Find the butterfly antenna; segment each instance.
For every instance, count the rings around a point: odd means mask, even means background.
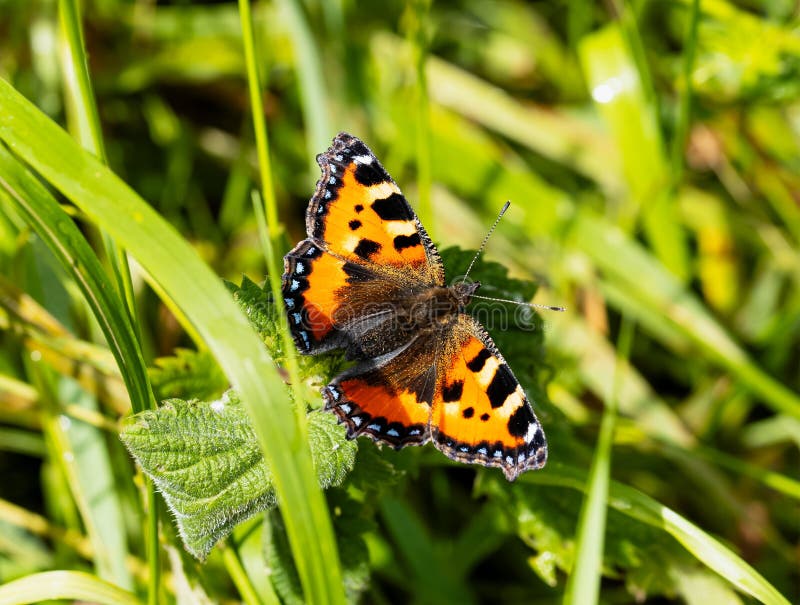
[[[472,269],[479,256],[485,247],[490,237],[504,214],[510,206],[510,201],[507,201],[502,208],[490,229],[484,239],[468,267],[468,268],[462,279],[462,283],[466,282],[467,277]]]
[[[560,306],[553,306],[534,303],[523,302],[507,299],[488,297],[474,294],[470,297],[497,302],[502,302],[546,310],[564,312],[567,308]]]

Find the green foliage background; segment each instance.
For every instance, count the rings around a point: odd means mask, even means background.
[[[249,3],[97,0],[0,0],[0,582],[0,604],[60,599],[120,603],[156,602],[571,603],[615,602],[800,603],[800,194],[800,12],[791,2],[589,2],[281,0]],[[551,445],[549,467],[508,484],[497,471],[452,464],[430,446],[388,452],[365,440],[349,443],[320,407],[319,387],[346,365],[340,354],[294,359],[264,278],[302,233],[305,207],[319,173],[314,158],[341,129],[361,137],[381,158],[442,250],[450,278],[461,273],[504,200],[513,201],[475,272],[484,294],[567,306],[568,311],[526,318],[525,328],[487,326],[535,405]],[[250,192],[262,190],[268,228],[254,211]],[[250,25],[260,82],[248,61]],[[283,381],[300,377],[290,394]]]

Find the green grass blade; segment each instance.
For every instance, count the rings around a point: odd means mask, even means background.
[[[228,543],[223,543],[221,546],[224,563],[229,575],[236,586],[245,605],[261,605],[261,600],[255,590],[249,579],[235,550]],[[274,598],[270,603],[279,604],[278,598]]]
[[[297,427],[301,439],[307,442],[306,409],[294,344],[291,337],[280,288],[280,262],[275,253],[275,245],[279,231],[277,208],[272,180],[272,172],[269,156],[267,128],[262,109],[263,105],[259,73],[256,62],[256,50],[250,6],[250,0],[240,0],[239,4],[247,71],[248,84],[256,143],[262,194],[266,205],[266,222],[261,203],[254,198],[254,204],[268,268],[268,279],[272,295],[279,311],[280,332],[287,361],[286,366],[294,399]],[[328,587],[341,586],[342,582],[338,551],[335,549],[326,556]],[[307,568],[305,559],[296,557],[297,568],[307,588],[312,582],[312,572]],[[294,519],[281,508],[289,536],[298,532]],[[335,544],[332,528],[327,524],[318,530],[331,532],[322,538],[323,543]],[[298,35],[302,30],[299,15],[295,24]],[[305,51],[310,56],[314,56],[314,49],[310,48]],[[314,65],[306,65],[310,70]],[[305,44],[312,44],[308,39]]]
[[[279,227],[276,201],[272,177],[272,169],[269,156],[268,135],[263,112],[258,110],[263,106],[260,79],[256,61],[256,50],[250,6],[250,0],[240,0],[239,7],[246,61],[248,85],[256,144],[263,203],[254,194],[253,201],[260,237],[264,250],[268,271],[268,279],[272,295],[278,310],[278,315],[281,326],[280,332],[285,353],[290,386],[296,403],[295,409],[300,429],[305,435],[305,419],[306,407],[303,399],[298,365],[294,344],[291,337],[281,289],[280,277],[281,271],[280,260],[276,257],[275,249],[280,231]],[[338,566],[334,565],[331,572],[335,574]]]
[[[77,227],[46,189],[21,165],[13,159],[5,148],[0,145],[0,185],[21,215],[28,220],[68,273],[74,278],[97,320],[119,367],[135,409],[150,407],[152,400],[145,366],[123,306],[105,275],[99,262]],[[57,443],[64,447],[53,453],[57,460],[64,458],[63,453],[69,449],[71,461],[67,474],[71,488],[95,547],[97,567],[100,575],[126,588],[133,588],[133,582],[124,562],[128,552],[120,502],[113,487],[114,481],[104,436],[95,428],[79,424],[67,429],[59,424],[51,430],[60,434]],[[61,386],[72,394],[59,393],[58,400],[80,402],[90,406],[97,405],[89,398],[81,397],[65,379],[60,379]]]
[[[564,603],[570,605],[588,605],[598,603],[602,573],[608,491],[610,476],[612,448],[617,410],[617,401],[622,381],[623,367],[629,356],[632,338],[633,325],[628,318],[623,318],[619,339],[618,353],[613,382],[612,391],[608,396],[601,424],[599,437],[589,476],[586,497],[580,516],[576,542],[576,559],[566,587]]]
[[[622,168],[628,191],[619,213],[618,220],[626,231],[634,228],[634,220],[641,217],[643,228],[657,256],[683,283],[689,275],[687,246],[674,199],[669,193],[670,171],[657,118],[657,109],[645,83],[646,79],[628,49],[622,28],[613,24],[583,39],[579,51],[590,92],[611,132],[622,157]]]
[[[0,605],[21,605],[51,600],[62,599],[112,605],[140,605],[140,601],[133,594],[86,573],[74,571],[50,571],[27,576],[0,586]]]
[[[748,357],[745,352],[707,311],[701,302],[641,246],[600,217],[585,211],[575,221],[572,236],[576,245],[587,254],[605,274],[605,279],[616,282],[641,304],[660,313],[669,321],[671,326],[707,354],[709,358],[724,367],[773,409],[800,418],[800,397],[767,374]],[[627,260],[623,266],[618,262],[621,257]]]
[[[298,0],[280,0],[278,4],[287,23],[292,42],[297,64],[297,71],[300,87],[301,106],[307,131],[307,155],[310,159],[310,173],[315,174],[319,171],[315,161],[316,154],[327,148],[334,134],[331,127],[325,87],[325,80],[319,50],[303,9],[303,4]]]
[[[403,501],[390,497],[383,497],[381,504],[382,518],[410,570],[420,598],[424,602],[441,604],[466,605],[474,601],[463,579],[451,573],[443,574],[443,570],[457,571],[457,567],[447,565],[437,550],[434,542],[428,534],[421,521]]]
[[[566,313],[551,318],[551,348],[563,355],[583,360],[578,369],[581,381],[601,399],[608,391],[609,377],[614,376],[616,360],[613,347],[604,336],[589,326],[585,320]],[[621,383],[616,402],[620,413],[633,418],[646,434],[661,437],[666,441],[686,447],[692,446],[696,440],[672,408],[654,392],[651,386],[634,366],[625,365],[620,371]]]
[[[27,170],[9,154],[5,147],[0,146],[0,188],[4,191],[19,213],[24,216],[77,284],[96,318],[118,365],[130,396],[133,411],[138,412],[148,408],[152,399],[146,367],[120,298],[107,277],[97,257],[76,225],[42,184]]]
[[[253,121],[261,183],[261,190],[266,210],[267,223],[269,227],[269,235],[272,242],[276,241],[278,225],[277,205],[274,190],[271,166],[269,160],[269,145],[261,91],[261,80],[259,76],[258,61],[250,4],[250,0],[239,0],[239,8],[242,31],[242,38],[246,64],[251,113]],[[272,271],[276,268],[271,264],[268,269]]]
[[[684,45],[681,79],[680,101],[678,112],[672,149],[672,164],[673,188],[677,186],[682,180],[685,148],[691,115],[692,85],[692,74],[694,67],[694,60],[697,43],[697,38],[700,9],[700,0],[692,0]]]
[[[672,510],[632,487],[612,481],[609,490],[609,506],[635,519],[666,531],[685,547],[688,552],[738,589],[767,605],[789,605],[789,601],[758,572],[715,538]],[[554,485],[587,491],[586,473],[578,469],[552,461],[544,471],[523,475],[519,481],[543,485]]]
[[[303,440],[287,398],[285,387],[264,346],[217,277],[170,225],[107,168],[78,147],[71,138],[21,96],[5,80],[0,80],[0,136],[18,156],[24,159],[135,257],[158,292],[164,293],[189,319],[219,363],[247,406],[266,458],[274,469],[276,486],[298,569],[308,571],[303,577],[306,598],[312,602],[336,602],[342,600],[342,585],[332,583],[327,562],[335,559],[337,553],[327,509],[316,479],[307,442]]]
[[[104,163],[108,163],[98,111],[89,71],[82,28],[80,9],[77,0],[59,0],[59,11],[61,30],[65,40],[65,51],[61,55],[63,59],[63,77],[65,84],[67,106],[78,128],[79,140],[83,147],[93,152]],[[102,232],[104,246],[121,295],[124,299],[126,312],[135,336],[134,343],[138,351],[140,339],[134,323],[136,315],[135,298],[128,261],[124,249],[118,246],[106,233]],[[145,492],[148,521],[147,549],[150,568],[150,577],[148,587],[150,605],[157,605],[160,576],[157,507],[155,501],[155,487],[148,483]],[[147,407],[156,408],[156,403],[145,371],[143,377],[148,396]],[[114,531],[115,525],[111,523],[101,523],[102,531]],[[139,350],[137,355],[133,357],[134,362],[142,362],[142,356]],[[124,558],[124,553],[118,553],[118,559]]]
[[[64,50],[61,54],[66,103],[69,115],[77,130],[78,140],[83,147],[96,155],[105,164],[107,160],[98,111],[88,67],[88,58],[86,54],[79,7],[77,0],[59,0],[59,19],[64,40]],[[124,250],[119,247],[103,232],[103,242],[119,289],[124,295],[129,315],[134,318],[134,298],[130,272]]]
[[[417,214],[431,236],[435,240],[436,234],[431,197],[432,180],[431,153],[430,113],[426,67],[429,43],[428,39],[430,0],[415,0],[406,6],[406,17],[409,23],[408,34],[413,54],[415,109],[415,156],[418,187]]]
[[[59,0],[59,18],[64,41],[64,51],[61,55],[63,77],[65,89],[65,100],[71,120],[77,132],[77,137],[82,146],[92,152],[105,163],[107,162],[101,127],[88,67],[78,4],[75,0]]]

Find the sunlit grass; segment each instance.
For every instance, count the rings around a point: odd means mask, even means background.
[[[744,598],[773,604],[799,601],[796,521],[800,403],[796,355],[800,337],[800,211],[793,192],[800,190],[800,42],[789,5],[749,6],[721,1],[598,5],[573,1],[558,9],[519,1],[383,4],[333,2],[103,3],[64,1],[30,10],[18,2],[5,7],[0,64],[0,464],[8,490],[0,501],[0,603],[52,598],[134,603],[208,598],[212,602],[356,601],[508,602],[696,602],[735,603]],[[535,301],[569,308],[530,332],[490,330],[535,406],[549,439],[550,465],[509,485],[495,471],[451,464],[429,447],[390,452],[364,440],[346,482],[321,492],[303,427],[307,410],[319,407],[318,387],[344,364],[338,356],[296,359],[285,326],[266,313],[278,299],[282,254],[304,235],[303,213],[318,174],[315,158],[341,129],[365,139],[406,194],[439,246],[475,247],[506,198],[513,204],[489,243],[485,257],[540,285]],[[117,437],[122,418],[155,405],[148,370],[159,356],[170,360],[157,388],[185,399],[205,392],[199,357],[176,355],[178,347],[212,354],[246,407],[279,495],[281,512],[244,523],[199,566],[188,559],[161,497],[148,490]],[[246,292],[262,309],[237,308],[220,278],[243,284],[242,275],[267,287]],[[616,346],[635,322],[636,336],[629,349]],[[506,280],[490,268],[487,291]]]

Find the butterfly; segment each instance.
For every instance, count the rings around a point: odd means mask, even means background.
[[[348,439],[364,435],[397,449],[431,442],[451,460],[500,468],[511,482],[523,471],[544,467],[548,455],[545,435],[519,383],[484,327],[464,310],[480,284],[463,280],[447,287],[441,257],[403,194],[369,148],[359,138],[340,132],[328,150],[315,158],[323,171],[306,213],[307,236],[285,256],[282,292],[294,341],[302,354],[316,354],[335,349],[345,349],[348,358],[358,362],[321,389],[325,405],[345,426]]]

